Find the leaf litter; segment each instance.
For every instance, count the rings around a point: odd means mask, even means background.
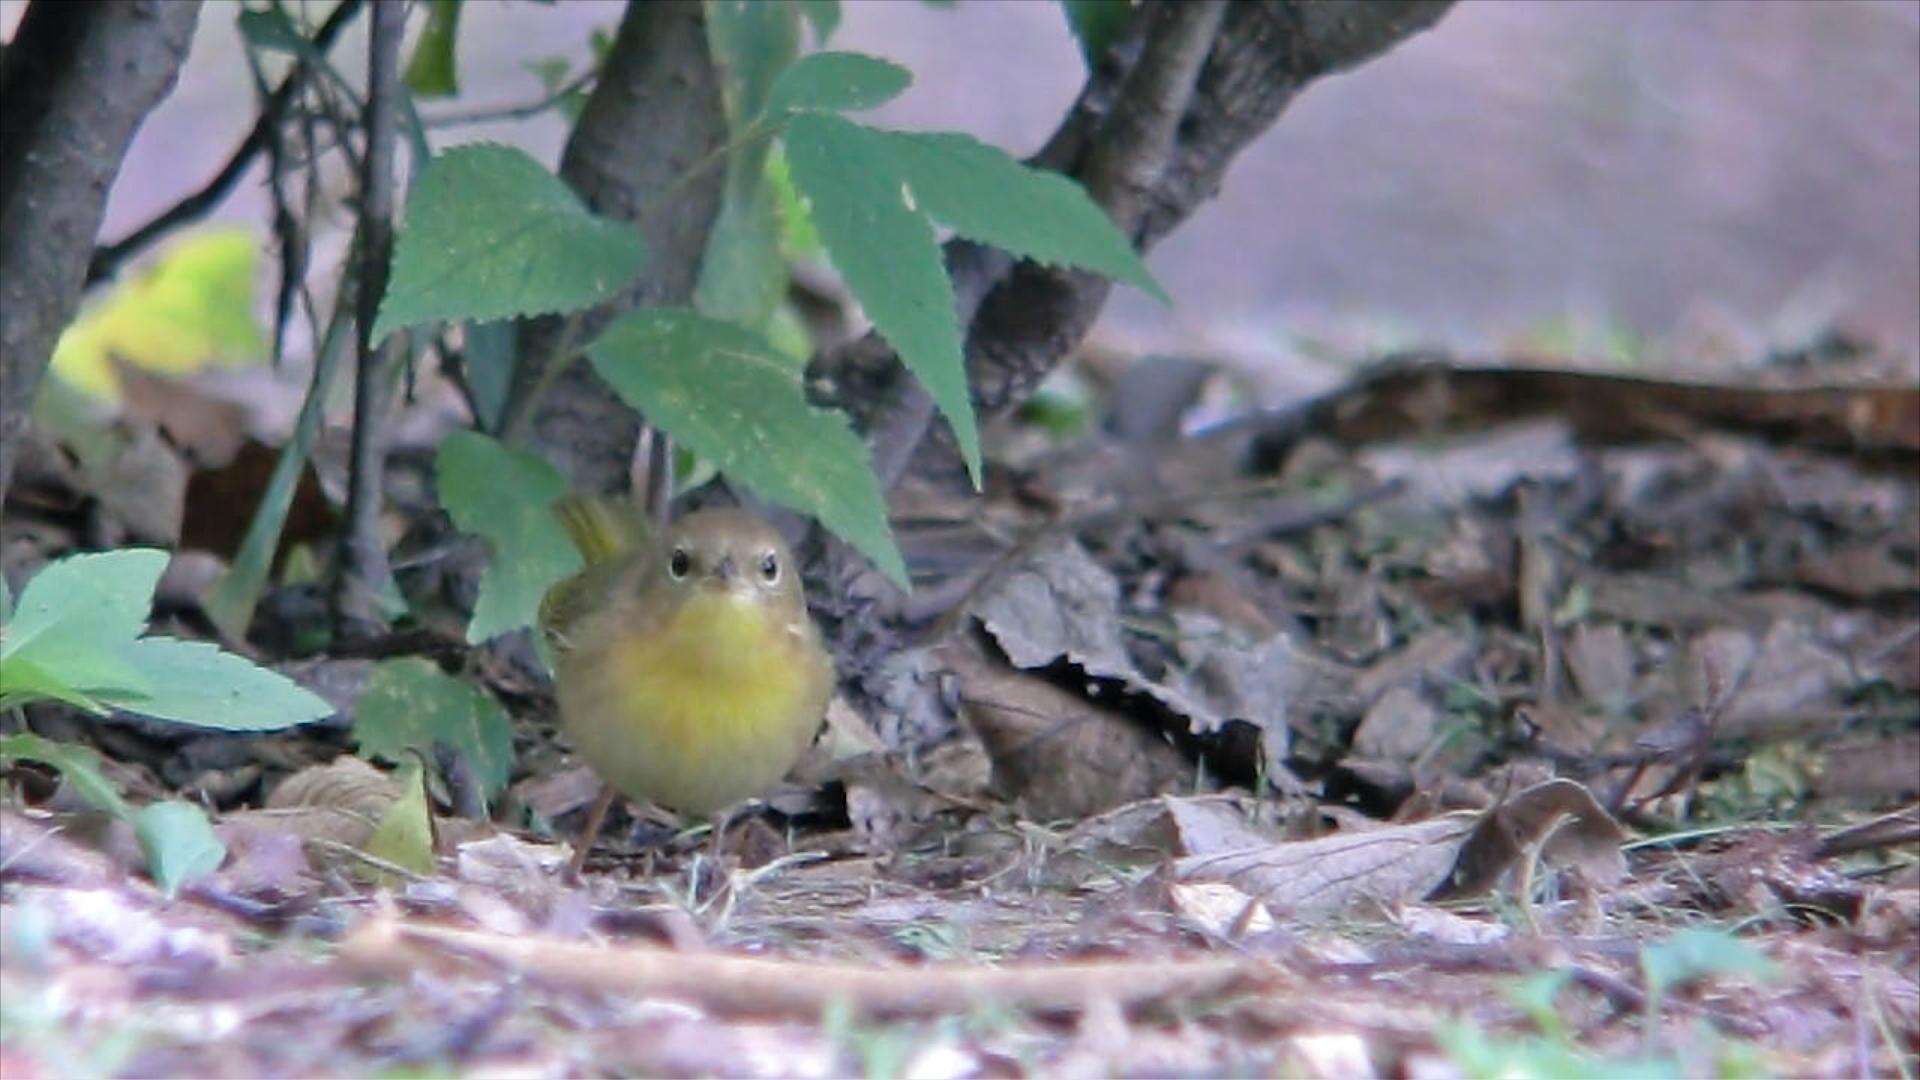
[[[1456,369],[1428,358],[1367,373],[1328,397],[1176,440],[1178,410],[1071,445],[1020,439],[985,505],[910,489],[902,549],[949,579],[924,582],[879,667],[860,668],[815,761],[722,836],[629,806],[577,885],[561,875],[593,785],[552,743],[540,691],[490,651],[475,664],[517,716],[511,783],[491,823],[445,812],[446,754],[419,752],[426,785],[344,755],[344,723],[277,736],[184,736],[156,724],[83,729],[45,705],[27,710],[39,731],[92,739],[143,802],[195,781],[227,855],[171,899],[146,877],[133,835],[59,794],[51,772],[18,763],[0,819],[0,1072],[39,1074],[345,1075],[400,1071],[782,1075],[1417,1073],[1617,1071],[1653,1060],[1665,1070],[1900,1075],[1920,1051],[1920,592],[1909,392],[1834,384],[1736,389],[1540,370]],[[349,713],[366,662],[328,658],[287,668]],[[1191,406],[1208,380],[1179,379]]]

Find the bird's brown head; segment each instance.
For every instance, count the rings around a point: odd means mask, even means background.
[[[746,511],[728,508],[700,510],[679,519],[668,531],[665,541],[657,550],[653,578],[666,592],[684,597],[703,589],[732,593],[736,598],[781,606],[799,606],[803,596],[791,553],[780,535],[766,522]]]

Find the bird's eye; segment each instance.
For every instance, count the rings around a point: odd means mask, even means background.
[[[771,552],[764,554],[760,562],[760,572],[764,582],[768,584],[772,584],[778,581],[780,574],[780,566],[776,555]]]
[[[689,573],[691,566],[690,554],[683,548],[675,548],[671,553],[668,566],[669,575],[675,580],[683,579]]]

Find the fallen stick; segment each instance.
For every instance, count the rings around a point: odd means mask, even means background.
[[[831,1003],[838,1002],[873,1017],[922,1016],[961,1012],[983,1003],[1045,1013],[1076,1013],[1094,1000],[1109,999],[1123,1008],[1138,1008],[1157,1001],[1214,996],[1256,984],[1261,973],[1252,962],[1235,958],[1165,961],[1068,961],[995,967],[944,965],[890,968],[846,963],[684,952],[648,945],[611,946],[438,927],[385,916],[368,919],[339,943],[340,961],[360,972],[404,976],[424,967],[446,967],[457,958],[477,959],[552,986],[623,996],[662,996],[686,1000],[723,1014],[817,1016]]]

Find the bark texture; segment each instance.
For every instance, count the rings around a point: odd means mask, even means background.
[[[686,303],[691,298],[709,233],[720,204],[725,170],[711,167],[689,181],[687,175],[725,142],[727,132],[718,74],[710,57],[703,6],[696,0],[630,0],[604,70],[564,150],[559,174],[596,214],[637,223],[647,244],[647,261],[639,278],[619,297],[582,318],[569,334],[563,320],[539,320],[523,331],[507,424],[530,408],[530,441],[565,473],[577,492],[609,492],[626,486],[641,421],[584,362],[568,355],[618,314],[636,307]],[[566,364],[538,400],[529,400],[545,362]],[[563,336],[563,355],[548,357]]]
[[[88,4],[33,0],[17,29],[0,76],[0,501],[9,487],[19,442],[25,434],[30,408],[58,337],[75,312],[111,186],[139,123],[172,89],[198,20],[199,0],[102,0]]]

